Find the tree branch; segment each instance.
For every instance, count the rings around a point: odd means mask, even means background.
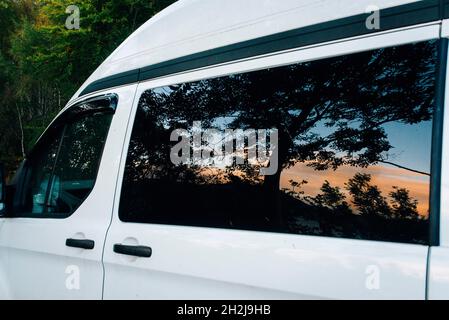
[[[397,164],[392,162],[388,161],[379,160],[378,162],[379,162],[391,165],[396,167],[402,169],[416,173],[423,175],[430,176],[430,173],[428,173],[413,169],[403,166]]]

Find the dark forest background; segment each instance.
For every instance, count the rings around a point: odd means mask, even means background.
[[[59,0],[0,0],[0,160],[5,166],[10,178],[20,162],[52,119],[85,80],[112,51],[135,30],[155,14],[176,0],[78,0],[74,2]],[[77,5],[80,9],[80,29],[68,30],[64,24],[69,15],[65,9],[70,5]]]

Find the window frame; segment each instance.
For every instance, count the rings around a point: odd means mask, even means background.
[[[57,116],[40,137],[31,150],[27,153],[22,165],[17,182],[12,209],[7,218],[25,218],[48,219],[66,219],[73,215],[81,205],[88,198],[95,186],[98,179],[98,172],[104,152],[106,141],[103,145],[100,152],[100,159],[96,168],[96,174],[94,179],[92,188],[76,208],[69,213],[62,213],[54,212],[50,213],[44,212],[40,214],[35,214],[21,209],[22,204],[26,195],[27,174],[29,171],[28,163],[30,158],[42,148],[55,139],[60,138],[58,149],[50,178],[51,180],[54,175],[55,167],[61,147],[66,126],[69,123],[94,114],[104,114],[109,113],[114,116],[118,103],[118,94],[104,94],[88,98],[82,100],[64,110]],[[107,139],[113,118],[112,117],[105,139]],[[46,190],[46,201],[50,193]],[[102,102],[107,102],[107,105],[101,105]]]
[[[439,246],[441,242],[441,217],[443,212],[441,207],[442,195],[443,150],[443,135],[445,115],[445,105],[447,74],[447,70],[448,48],[449,42],[447,38],[443,37],[439,39],[436,76],[435,101],[434,112],[434,120],[432,130],[431,163],[431,174],[429,200],[429,246]]]

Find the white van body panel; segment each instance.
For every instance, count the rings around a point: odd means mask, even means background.
[[[105,278],[104,299],[425,299],[426,264],[427,247],[423,246],[319,237],[230,230],[122,223],[115,216],[105,247]],[[150,259],[128,257],[114,253],[112,249],[115,243],[150,246],[153,250],[153,255]]]
[[[123,223],[118,216],[122,181],[132,127],[140,94],[150,88],[313,60],[390,46],[439,38],[440,22],[393,30],[262,56],[162,77],[140,83],[113,88],[77,97],[90,82],[115,74],[203,51],[280,32],[363,13],[373,1],[327,0],[180,0],[148,21],[115,50],[76,93],[64,110],[87,98],[109,93],[118,94],[118,106],[111,125],[94,189],[84,203],[67,219],[0,218],[0,298],[75,299],[291,299],[304,298],[371,299],[449,299],[449,277],[449,112],[446,112],[443,156],[441,216],[441,246],[431,249],[429,258],[429,247],[420,245],[234,230],[130,223]],[[113,252],[114,244],[144,245],[153,248],[153,256],[149,259],[126,256]],[[65,247],[66,238],[91,239],[95,241],[95,250],[88,251]],[[375,3],[381,9],[414,2],[401,0],[380,0]],[[77,267],[79,272],[80,288],[66,286]],[[446,107],[449,100],[446,94]]]
[[[432,247],[430,250],[429,278],[428,281],[428,299],[433,300],[449,300],[449,247]]]
[[[280,1],[276,0],[180,0],[158,14],[144,24],[130,36],[109,56],[87,80],[71,99],[75,99],[89,83],[108,76],[199,52],[272,34],[364,13],[375,4],[380,9],[416,2],[408,0],[379,0],[374,3],[370,0],[284,0]]]
[[[381,242],[245,231],[131,223],[123,223],[118,216],[121,188],[120,182],[117,187],[112,224],[108,232],[104,255],[105,276],[104,299],[318,299],[426,299],[426,271],[428,246]],[[208,68],[144,82],[139,84],[133,109],[132,124],[140,95],[148,89],[235,73],[312,60],[382,47],[438,38],[440,29],[438,23],[424,26],[324,45]],[[147,259],[126,256],[113,252],[114,244],[150,246],[153,250],[153,256]],[[127,150],[125,146],[118,181],[123,179]],[[125,142],[129,143],[132,130],[128,130]]]

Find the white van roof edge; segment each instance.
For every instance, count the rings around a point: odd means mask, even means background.
[[[191,25],[204,29],[201,34],[206,36],[191,36],[187,33],[174,32],[176,36],[171,37],[172,32],[168,31],[161,37],[171,39],[164,42],[160,37],[154,41],[144,41],[151,37],[151,33],[161,33],[169,24],[176,30],[173,20],[181,14],[186,14],[194,9],[223,7],[223,17],[229,4],[241,8],[242,2],[233,5],[236,0],[223,1],[219,0],[180,0],[154,16],[127,38],[93,73],[72,98],[70,102],[86,94],[116,86],[133,83],[179,72],[263,54],[303,47],[308,45],[419,24],[443,19],[449,15],[449,0],[426,0],[422,1],[392,0],[376,1],[380,10],[381,28],[377,30],[366,28],[366,20],[372,13],[371,0],[349,1],[319,0],[284,0],[280,6],[278,1],[264,1],[268,4],[275,2],[279,9],[275,10],[268,5],[258,8],[251,18],[233,18],[227,28],[217,29],[217,23],[210,26],[199,24],[196,19],[188,20]],[[322,23],[310,24],[288,22],[283,24],[291,26],[280,32],[272,32],[280,28],[272,26],[273,21],[279,21],[289,16],[290,20],[296,15],[300,18],[298,7],[310,15],[314,11],[316,16],[326,16]],[[245,5],[251,5],[260,0],[246,0]],[[345,9],[330,14],[332,7]],[[162,53],[171,47],[176,53]],[[259,16],[259,21],[254,22],[256,16]],[[252,24],[243,25],[250,20]],[[220,31],[214,33],[211,29]],[[254,37],[255,33],[261,36]],[[290,28],[295,25],[300,27]],[[254,32],[256,25],[258,30]]]

